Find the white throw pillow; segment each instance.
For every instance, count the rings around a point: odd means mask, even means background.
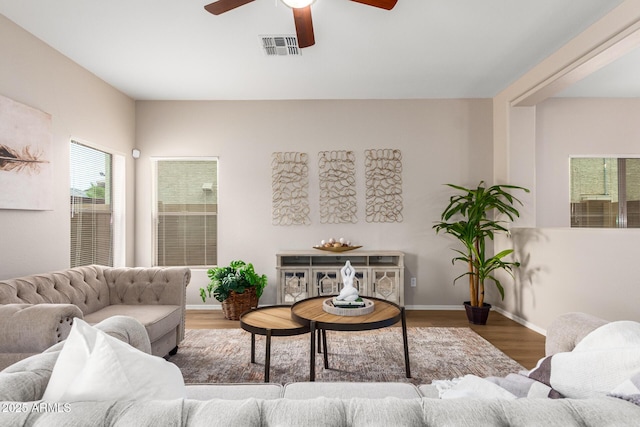
[[[147,354],[89,325],[81,319],[75,319],[72,329],[54,367],[42,400],[71,402],[80,401],[176,399],[186,397],[186,391],[182,375],[178,367],[160,357]]]

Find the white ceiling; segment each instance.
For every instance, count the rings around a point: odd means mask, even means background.
[[[269,57],[262,52],[257,35],[295,34],[292,11],[277,0],[258,0],[218,16],[207,13],[203,7],[211,0],[0,0],[0,13],[115,87],[138,100],[340,99],[491,98],[528,70],[619,4],[622,0],[399,0],[394,10],[386,11],[347,0],[317,0],[312,6],[316,45],[303,50],[303,56]],[[604,70],[569,89],[562,95],[579,96],[609,96],[612,80],[623,82],[631,66],[636,66],[635,76],[639,75],[640,53],[633,53],[606,68],[618,73],[613,77]],[[624,88],[625,95],[640,96],[640,83],[634,77],[635,89]]]

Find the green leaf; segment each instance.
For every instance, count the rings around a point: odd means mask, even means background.
[[[210,279],[210,284],[206,288],[200,288],[200,295],[205,302],[207,295],[206,289],[209,297],[213,296],[216,300],[222,302],[230,296],[232,291],[239,293],[244,293],[249,287],[255,287],[258,298],[262,295],[264,288],[267,284],[267,276],[256,274],[253,265],[240,260],[230,261],[229,266],[217,267],[208,270],[207,274]]]

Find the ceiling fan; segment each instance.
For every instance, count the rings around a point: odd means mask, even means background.
[[[292,8],[298,41],[299,48],[304,48],[314,45],[315,41],[311,13],[311,4],[316,0],[282,0],[283,3]],[[255,0],[219,0],[209,4],[204,7],[207,11],[215,15],[219,15],[238,7],[254,1]],[[350,0],[352,1],[379,8],[390,10],[395,6],[398,0]]]

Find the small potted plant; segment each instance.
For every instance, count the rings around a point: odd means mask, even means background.
[[[217,267],[209,269],[207,273],[210,281],[206,288],[200,288],[200,295],[204,303],[207,297],[212,297],[221,303],[224,314],[227,319],[234,320],[238,320],[242,313],[258,306],[258,301],[262,294],[265,286],[267,285],[267,275],[257,275],[252,264],[240,260],[232,261],[227,267]]]
[[[453,249],[460,255],[452,258],[452,263],[463,262],[468,265],[468,270],[454,279],[454,282],[464,276],[469,276],[470,301],[464,302],[469,322],[476,324],[486,324],[491,305],[484,302],[485,279],[489,279],[495,284],[503,300],[504,298],[504,289],[500,281],[494,274],[498,270],[503,270],[513,277],[513,269],[521,264],[516,261],[506,261],[506,257],[513,253],[513,249],[507,249],[489,257],[485,249],[487,239],[493,240],[496,233],[504,232],[509,233],[504,220],[494,219],[493,215],[500,214],[512,221],[520,214],[514,206],[516,202],[522,206],[521,201],[509,193],[508,190],[522,190],[528,193],[528,189],[512,185],[496,185],[486,188],[482,180],[475,189],[449,184],[448,185],[459,192],[450,197],[449,203],[441,215],[441,221],[433,226],[437,234],[441,231],[457,238],[463,244],[463,250]]]

